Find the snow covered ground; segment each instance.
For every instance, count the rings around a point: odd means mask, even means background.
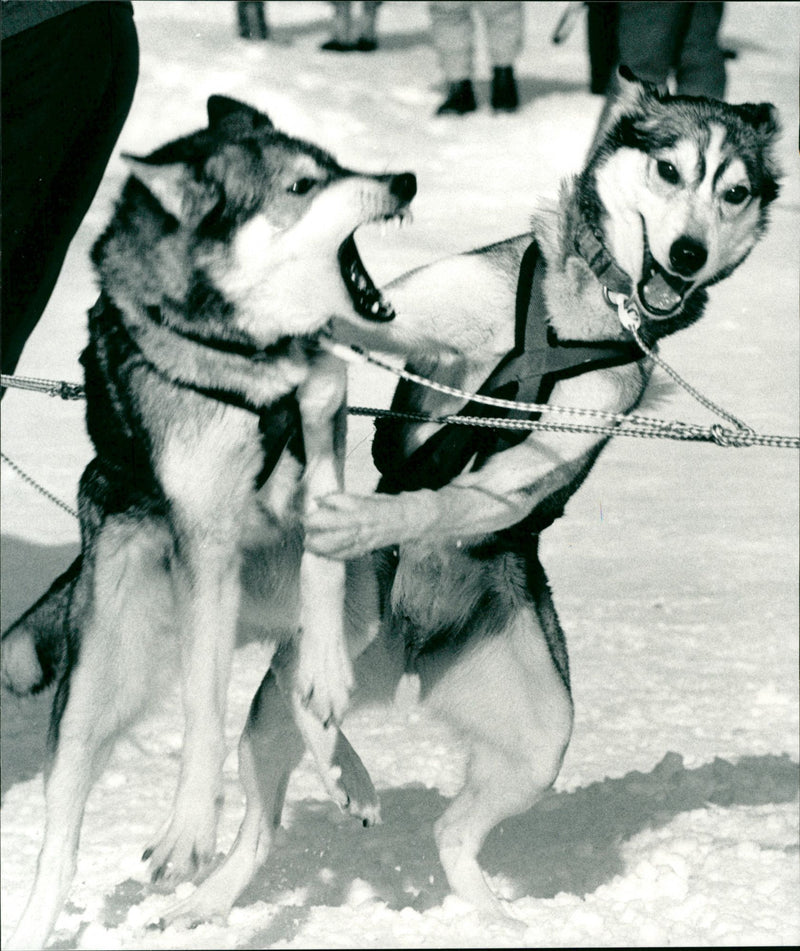
[[[291,780],[283,831],[272,858],[234,910],[228,924],[159,932],[142,926],[172,899],[151,889],[138,857],[169,808],[177,773],[182,724],[177,697],[121,744],[88,803],[74,887],[53,938],[53,948],[559,947],[780,945],[800,943],[800,857],[798,846],[797,453],[786,449],[726,449],[690,444],[619,439],[608,448],[588,481],[542,546],[571,652],[576,709],[574,738],[553,792],[534,809],[494,830],[481,857],[493,885],[528,927],[523,935],[502,923],[487,925],[449,894],[433,843],[432,825],[460,784],[462,760],[458,742],[416,704],[413,684],[405,685],[394,709],[359,711],[347,727],[382,796],[383,826],[364,831],[329,803],[309,762]],[[278,126],[329,147],[344,163],[375,170],[412,168],[420,179],[413,229],[383,237],[367,229],[358,237],[366,263],[380,282],[427,260],[523,231],[538,195],[552,195],[561,177],[579,168],[602,103],[588,93],[583,27],[561,48],[548,42],[564,3],[527,3],[527,45],[518,66],[523,106],[514,116],[494,116],[486,108],[464,120],[431,117],[442,96],[423,3],[386,2],[380,15],[381,49],[372,55],[325,55],[317,47],[328,36],[328,3],[271,2],[272,42],[248,44],[235,38],[233,2],[135,2],[142,55],[139,89],[118,149],[140,153],[203,124],[206,97],[215,92],[238,96],[269,112]],[[765,239],[735,276],[716,287],[704,322],[664,344],[663,355],[698,387],[761,431],[796,434],[798,425],[798,337],[800,182],[796,149],[799,3],[728,3],[722,36],[739,55],[729,66],[729,98],[777,103],[787,130],[780,149],[786,178]],[[2,696],[2,939],[7,939],[29,891],[43,827],[42,758],[49,697],[21,702]],[[77,523],[2,466],[2,620],[7,625],[67,565],[77,548]],[[126,172],[117,156],[71,251],[56,292],[18,370],[25,375],[74,380],[95,289],[87,258]],[[80,404],[55,403],[43,396],[11,391],[2,403],[3,450],[59,496],[74,505],[76,482],[90,455]],[[242,812],[234,745],[263,666],[258,647],[236,654],[219,850],[231,844]],[[374,485],[367,420],[352,422],[348,483],[365,491]],[[393,382],[377,371],[358,371],[352,385],[353,402],[387,406]],[[657,414],[708,423],[706,411],[674,392]]]

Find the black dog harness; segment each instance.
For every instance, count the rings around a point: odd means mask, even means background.
[[[582,341],[560,340],[550,326],[543,286],[547,267],[536,241],[526,249],[521,261],[516,300],[515,345],[480,388],[480,395],[542,404],[548,401],[556,382],[593,370],[627,364],[640,359],[645,355],[636,343],[619,341]],[[388,418],[376,422],[376,436],[373,454],[377,468],[382,474],[379,491],[392,493],[423,488],[439,489],[461,473],[472,457],[476,457],[473,470],[479,469],[489,457],[522,442],[529,435],[527,430],[502,430],[462,425],[446,425],[406,458],[401,451],[400,427],[404,425]],[[458,415],[498,417],[498,409],[471,401]],[[540,414],[505,409],[503,419],[538,419]]]

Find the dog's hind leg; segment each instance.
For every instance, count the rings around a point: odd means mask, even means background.
[[[54,698],[45,783],[45,831],[32,892],[19,924],[8,946],[11,950],[42,948],[57,918],[72,882],[84,809],[92,784],[104,767],[116,737],[139,715],[150,695],[157,672],[165,669],[170,647],[157,637],[159,620],[168,641],[173,596],[164,563],[170,536],[147,519],[144,523],[123,516],[110,519],[98,531],[74,587],[67,632],[70,658]]]
[[[178,589],[178,637],[181,649],[181,678],[185,724],[180,775],[170,818],[142,855],[150,863],[152,880],[178,881],[194,875],[214,854],[219,809],[222,799],[222,769],[227,750],[225,727],[228,686],[241,603],[242,537],[255,508],[254,483],[264,462],[256,415],[221,403],[203,409],[211,414],[203,417],[194,395],[184,393],[175,405],[175,426],[158,463],[158,478],[167,501],[170,524],[176,542],[172,567]]]
[[[465,785],[434,827],[441,862],[453,891],[488,915],[504,915],[501,905],[488,886],[476,858],[487,835],[501,820],[529,809],[550,786],[558,773],[571,731],[572,707],[568,687],[554,664],[537,615],[530,607],[515,612],[501,633],[474,632],[472,644],[461,651],[441,651],[420,664],[423,691],[431,704],[468,742],[469,755]]]
[[[160,916],[158,925],[178,924],[188,926],[214,919],[226,919],[236,900],[268,857],[275,831],[280,825],[287,785],[292,772],[299,763],[305,749],[311,751],[329,794],[341,808],[360,818],[365,826],[379,822],[378,800],[366,769],[340,729],[333,725],[324,726],[303,704],[295,692],[290,677],[285,690],[279,686],[280,675],[271,669],[265,677],[251,705],[247,723],[239,744],[239,774],[246,796],[246,811],[235,841],[223,863],[208,876],[189,897]]]

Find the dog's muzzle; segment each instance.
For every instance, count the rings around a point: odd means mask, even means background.
[[[642,265],[642,276],[636,288],[636,295],[643,308],[652,316],[658,318],[670,317],[680,311],[695,283],[689,277],[701,268],[705,262],[707,255],[703,246],[689,239],[678,239],[673,245],[670,252],[670,264],[679,273],[675,274],[661,266],[651,251],[644,222],[642,222],[644,245],[644,253]]]

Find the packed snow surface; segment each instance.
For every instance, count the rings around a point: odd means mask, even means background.
[[[485,921],[448,892],[431,829],[462,780],[460,742],[418,705],[413,681],[402,685],[395,707],[357,711],[346,726],[382,797],[383,825],[364,830],[330,803],[308,758],[291,780],[281,833],[272,856],[224,923],[152,931],[146,925],[175,899],[150,887],[141,851],[168,813],[177,775],[183,723],[177,694],[121,744],[88,801],[74,885],[50,943],[53,948],[213,948],[742,946],[800,944],[798,825],[797,454],[791,450],[722,448],[668,441],[618,439],[610,445],[563,518],[543,539],[543,556],[570,646],[576,713],[574,736],[555,788],[534,809],[497,827],[480,856],[490,882],[524,926]],[[87,257],[126,174],[120,152],[141,153],[203,124],[209,94],[235,95],[268,112],[279,127],[325,146],[347,165],[373,170],[415,170],[419,183],[414,229],[383,235],[374,227],[358,235],[365,261],[379,284],[426,261],[522,232],[541,197],[553,198],[561,178],[580,169],[602,102],[589,94],[584,23],[562,47],[549,41],[565,3],[526,3],[526,48],[517,65],[523,107],[514,115],[493,115],[486,106],[488,64],[479,56],[480,112],[461,120],[432,117],[443,93],[423,3],[385,2],[379,16],[381,48],[371,55],[322,53],[331,14],[327,3],[268,3],[272,40],[248,43],[235,36],[233,2],[135,2],[142,70],[132,111],[100,191],[70,251],[58,287],[18,369],[24,375],[79,381],[86,312],[97,294]],[[800,3],[728,3],[722,41],[739,55],[728,66],[730,100],[775,102],[786,131],[779,150],[785,175],[768,234],[741,269],[713,290],[705,320],[664,343],[662,354],[696,386],[761,431],[796,435],[798,423],[798,163],[795,149]],[[2,939],[6,941],[29,892],[43,829],[42,764],[50,695],[25,701],[2,697]],[[78,524],[3,465],[2,616],[6,625],[39,595],[77,552]],[[74,505],[77,480],[91,454],[80,405],[12,390],[2,403],[3,450],[59,497]],[[218,845],[221,855],[234,838],[243,807],[236,769],[236,740],[264,665],[259,646],[238,651],[231,690],[226,792]],[[347,482],[361,492],[374,487],[368,419],[351,422]],[[352,374],[352,402],[387,407],[394,381],[373,368]],[[660,416],[710,423],[707,412],[674,388],[648,411]]]

